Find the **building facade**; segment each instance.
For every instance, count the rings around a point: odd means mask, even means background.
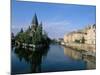
[[[81,32],[73,32],[69,33],[69,34],[64,36],[64,42],[69,42],[67,43],[76,42],[81,42],[83,37],[86,35],[85,33]]]
[[[86,41],[87,44],[96,44],[96,25],[95,24],[90,26],[89,26],[87,30]]]
[[[64,42],[67,43],[74,43],[75,42],[89,44],[95,44],[96,42],[96,25],[94,24],[95,25],[90,25],[87,27],[79,31],[70,32],[69,34],[65,35],[64,36]]]

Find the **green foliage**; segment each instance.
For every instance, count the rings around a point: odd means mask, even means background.
[[[76,39],[75,42],[77,43],[81,43],[79,42],[81,41]]]
[[[32,21],[32,25],[34,25],[33,28],[30,28],[30,25],[29,28],[24,32],[22,28],[21,28],[20,32],[16,35],[15,39],[21,43],[34,44],[34,45],[41,44],[49,44],[50,40],[46,32],[43,33],[42,26],[42,21],[39,26],[38,24],[37,26],[38,22],[37,18],[36,13]]]
[[[23,31],[24,33],[23,28],[21,28],[20,33],[23,33]]]
[[[20,32],[16,35],[15,40],[20,42],[21,43],[31,43],[30,36],[29,37],[28,33],[24,32]]]
[[[83,37],[82,36],[81,43],[85,43],[85,38]]]
[[[76,39],[75,42],[78,43],[85,43],[85,38],[83,37],[79,40]]]

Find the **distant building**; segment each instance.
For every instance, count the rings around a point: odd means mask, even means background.
[[[67,43],[77,42],[80,43],[93,44],[95,44],[96,36],[94,35],[96,35],[95,31],[96,29],[96,25],[94,24],[95,25],[91,25],[86,28],[84,28],[84,29],[72,32],[68,33],[70,34],[64,35],[64,42]]]
[[[63,38],[60,38],[56,39],[57,42],[59,42],[63,41]]]
[[[87,34],[83,32],[72,32],[70,33],[69,34],[64,36],[64,42],[69,42],[67,43],[73,42],[77,41],[75,42],[81,42],[83,37]]]

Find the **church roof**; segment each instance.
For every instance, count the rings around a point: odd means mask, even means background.
[[[35,14],[32,20],[32,25],[38,25],[38,22],[37,15]]]

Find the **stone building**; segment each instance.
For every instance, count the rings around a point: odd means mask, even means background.
[[[86,43],[89,44],[96,44],[96,25],[95,24],[90,26],[89,26],[86,32],[87,32],[87,34],[85,38],[86,38]]]
[[[76,42],[82,42],[82,38],[86,35],[84,32],[73,32],[69,33],[69,34],[64,36],[64,42],[69,42],[67,43]]]
[[[81,30],[70,32],[69,34],[65,35],[64,36],[64,42],[67,43],[72,43],[76,42],[81,43],[91,44],[95,44],[96,38],[96,32],[95,34],[96,30],[96,25],[94,24],[95,25],[90,25],[87,27]]]

